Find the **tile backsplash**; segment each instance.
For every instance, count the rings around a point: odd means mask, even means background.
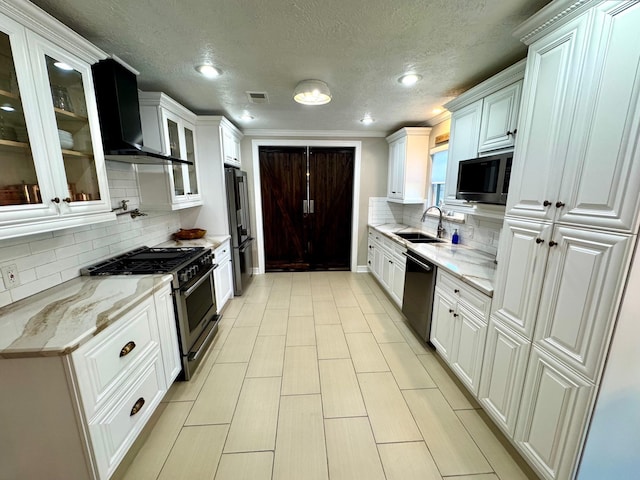
[[[180,217],[178,212],[145,212],[149,215],[132,219],[129,214],[119,216],[113,221],[5,240],[0,240],[0,267],[12,264],[17,266],[20,285],[10,290],[5,287],[4,282],[0,279],[0,307],[34,294],[75,277],[79,276],[79,269],[85,266],[143,245],[151,246],[168,240],[173,232],[180,228]],[[129,199],[128,212],[139,206],[139,195],[133,165],[107,161],[107,170],[112,206],[117,207],[123,199]]]
[[[476,249],[492,255],[496,255],[503,221],[499,219],[471,215],[467,215],[464,223],[454,222],[443,218],[443,225],[445,229],[445,237],[450,240],[454,230],[458,228],[459,243]],[[391,223],[407,225],[436,234],[438,221],[438,216],[428,216],[424,223],[420,222],[424,209],[424,205],[404,205],[387,201],[386,197],[369,197],[369,213],[368,220],[370,224],[374,225]]]

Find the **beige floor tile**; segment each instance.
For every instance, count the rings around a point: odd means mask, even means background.
[[[303,296],[311,296],[312,294],[311,285],[310,281],[298,280],[296,277],[296,281],[292,284],[291,295],[294,296],[302,295]]]
[[[370,329],[360,308],[356,306],[346,307],[342,307],[338,306],[337,310],[345,333],[357,333],[370,332]]]
[[[271,480],[272,476],[273,452],[250,452],[252,453],[222,454],[216,475],[215,480]]]
[[[377,296],[378,300],[387,314],[388,314],[393,321],[404,321],[404,317],[399,306],[393,302],[386,296]]]
[[[333,293],[330,286],[328,282],[324,283],[315,283],[312,279],[311,288],[311,292],[313,301],[334,301]]]
[[[175,480],[182,479],[187,480],[212,478],[216,470],[222,451],[228,427],[227,425],[209,425],[201,426],[186,427],[182,429],[170,454],[157,480]]]
[[[435,383],[428,374],[424,367],[415,354],[407,344],[403,343],[390,343],[380,344],[379,346],[392,373],[400,389],[409,389],[432,388],[436,387]]]
[[[245,300],[243,297],[235,297],[231,298],[225,306],[223,312],[223,317],[231,318],[235,318],[239,313],[241,309],[244,304]]]
[[[364,276],[368,274],[355,274],[347,280],[354,294],[369,294],[373,295],[373,291],[364,277]]]
[[[311,295],[292,295],[290,301],[289,316],[313,316],[313,304]]]
[[[258,331],[258,327],[233,327],[230,332],[215,363],[232,363],[236,362],[243,363],[249,361]]]
[[[313,297],[314,320],[316,325],[341,324],[340,318],[334,301],[332,297],[328,300],[317,300]]]
[[[315,329],[314,320],[313,316],[289,316],[288,323],[286,341],[286,346],[307,346],[316,344]]]
[[[366,416],[367,412],[365,408],[357,378],[352,363],[350,359],[338,359],[334,360],[319,360],[319,366],[324,418]]]
[[[421,441],[422,437],[415,422],[391,373],[363,373],[357,375],[366,407],[377,443],[393,443],[398,442]]]
[[[327,359],[350,358],[350,354],[347,345],[343,330],[341,325],[315,325],[316,335],[318,359]]]
[[[444,366],[438,356],[433,354],[425,354],[423,355],[418,355],[418,358],[425,368],[453,410],[470,409],[479,408],[478,402],[467,392],[465,387],[454,378],[452,373],[448,371],[448,367]]]
[[[387,480],[443,480],[432,457],[424,442],[411,442],[409,443],[396,443],[382,444],[378,445],[379,452],[386,475]],[[475,477],[467,479],[470,480],[475,480]]]
[[[267,377],[282,376],[284,358],[285,342],[285,336],[258,336],[256,340],[251,358],[246,375],[247,378],[256,377]]]
[[[243,381],[247,366],[247,363],[234,363],[232,364],[218,364],[214,365],[186,421],[186,425],[223,424],[227,424],[231,422]]]
[[[356,372],[360,373],[367,372],[378,372],[389,371],[389,368],[375,339],[371,333],[347,333],[345,336]]]
[[[159,418],[149,435],[123,476],[120,480],[156,480],[156,479],[176,440],[192,406],[192,402],[177,402],[166,405]]]
[[[288,309],[267,309],[265,311],[259,333],[260,336],[271,335],[286,335],[288,319]]]
[[[332,293],[337,307],[360,307],[353,293],[350,289],[338,288],[332,288]]]
[[[360,293],[354,295],[363,313],[367,314],[370,313],[385,313],[383,306],[373,294],[358,294]]]
[[[403,394],[416,421],[427,445],[440,471],[443,476],[479,474],[492,472],[493,470],[439,390],[435,389],[426,389],[422,390],[404,390]]]
[[[361,418],[338,418],[325,420],[325,429],[329,475],[332,480],[352,480],[357,478],[371,480],[386,480],[384,474],[369,422],[365,416]]]
[[[477,444],[499,478],[513,480],[525,480],[537,478],[531,474],[530,469],[525,468],[528,472],[523,471],[512,455],[508,451],[506,446],[499,440],[498,436],[502,436],[502,439],[506,444],[507,440],[499,433],[495,434],[487,424],[491,422],[483,412],[473,410],[457,411],[456,414]]]
[[[453,476],[448,476],[443,479],[445,480],[502,480],[494,474],[481,474],[479,475],[475,475]]]
[[[272,309],[281,309],[285,308],[288,309],[290,305],[290,293],[291,287],[286,288],[280,287],[276,287],[274,283],[267,304],[267,308]]]
[[[251,303],[245,302],[241,310],[236,319],[234,327],[241,327],[260,326],[266,306],[266,302],[262,303]]]
[[[195,401],[207,378],[219,354],[220,349],[216,349],[210,348],[199,367],[189,381],[175,381],[171,386],[162,401],[166,402]]]
[[[243,295],[245,303],[261,303],[265,304],[268,300],[271,290],[271,285],[252,285],[252,288]]]
[[[210,347],[210,349],[220,351],[224,345],[232,328],[236,318],[223,318],[224,322],[221,321],[218,325],[218,330],[216,334]]]
[[[273,480],[328,480],[327,464],[325,444],[324,428],[320,395],[298,395],[281,397],[278,424],[273,476]]]
[[[277,377],[269,378],[253,378],[245,380],[231,424],[224,449],[224,453],[271,450],[275,449],[275,440],[280,396],[281,378]]]
[[[434,349],[428,346],[422,341],[417,337],[417,335],[409,325],[403,320],[394,322],[396,326],[408,344],[416,354],[434,353]]]
[[[282,383],[281,395],[292,395],[320,393],[320,389],[318,363],[316,349],[314,346],[295,346],[291,347],[286,347]]]
[[[371,313],[365,314],[365,318],[378,343],[390,343],[399,342],[406,343],[405,339],[389,316],[385,313]]]
[[[329,285],[329,279],[335,274],[340,272],[333,272],[331,273],[327,272],[317,271],[315,272],[309,272],[309,277],[311,285]]]

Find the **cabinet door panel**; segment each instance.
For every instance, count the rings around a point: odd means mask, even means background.
[[[431,335],[430,340],[442,357],[449,361],[451,360],[454,336],[454,322],[453,313],[455,306],[455,300],[436,287],[434,295],[434,299],[432,315]]]
[[[393,269],[391,290],[390,293],[397,305],[401,307],[402,305],[404,291],[405,271],[405,262],[397,257],[393,258]]]
[[[531,345],[526,339],[513,332],[493,317],[491,317],[487,331],[487,336],[478,399],[488,413],[510,438],[514,435],[518,409],[520,403],[527,362]]]
[[[604,19],[604,37],[607,43],[596,63],[602,63],[602,69],[595,69],[594,79],[582,80],[585,87],[574,123],[559,200],[567,204],[560,211],[558,222],[636,232],[638,227],[638,211],[640,203],[640,154],[636,146],[640,133],[640,44],[637,40],[638,25],[640,25],[640,5],[633,6],[613,16],[598,12]]]
[[[477,395],[485,343],[486,332],[487,324],[462,306],[458,304],[457,313],[458,317],[455,317],[455,325],[452,367],[462,381],[474,395]]]
[[[164,368],[165,390],[169,388],[182,369],[176,320],[175,318],[171,284],[168,284],[154,295],[154,302],[161,347],[162,363]]]
[[[477,157],[478,151],[478,145],[480,130],[480,122],[482,110],[482,100],[480,100],[452,114],[451,123],[451,134],[445,184],[445,203],[452,204],[462,204],[463,200],[456,200],[456,193],[458,173],[458,165],[460,161]]]
[[[551,235],[551,224],[530,222],[507,218],[504,223],[501,237],[495,288],[492,305],[492,312],[512,328],[530,340],[532,336],[545,272],[546,261],[549,250],[547,243]]]
[[[552,220],[557,209],[553,206],[557,200],[564,161],[567,151],[579,85],[580,64],[585,46],[585,32],[586,22],[574,21],[568,23],[556,31],[531,45],[527,59],[527,76],[525,80],[518,133],[506,211],[508,215],[521,216],[541,220]]]
[[[535,344],[549,351],[592,380],[596,378],[602,362],[611,332],[619,295],[624,281],[632,239],[626,235],[584,230],[560,226],[554,231],[553,240],[557,245],[551,248],[547,265],[547,272],[541,298],[535,334]]]
[[[483,103],[482,116],[478,152],[484,152],[504,148],[513,147],[515,136],[514,131],[516,127],[523,81],[519,81],[494,93],[484,98]]]
[[[549,356],[535,348],[531,352],[523,394],[523,400],[518,417],[515,439],[524,455],[549,479],[564,479],[573,478],[572,474],[588,413],[589,405],[594,389],[593,385],[566,368]]]

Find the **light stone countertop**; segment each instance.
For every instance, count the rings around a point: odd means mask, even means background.
[[[493,296],[496,267],[493,256],[463,245],[456,245],[446,241],[442,243],[430,243],[426,244],[412,243],[394,234],[400,231],[404,233],[421,232],[421,230],[401,224],[384,224],[382,225],[368,225],[376,230],[427,260],[432,262],[458,278],[489,296]],[[422,232],[428,235],[435,236],[433,232]]]
[[[186,247],[201,246],[210,248],[214,250],[225,241],[231,238],[229,234],[223,234],[221,235],[205,235],[203,238],[191,240],[171,240],[167,241],[155,246],[156,247]]]
[[[152,295],[172,279],[172,275],[142,275],[124,276],[80,276],[34,295],[0,308],[0,358],[10,358],[67,355],[120,318],[142,301]]]

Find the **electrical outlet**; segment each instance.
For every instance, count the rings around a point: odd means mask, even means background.
[[[4,283],[6,288],[11,289],[16,287],[20,285],[20,281],[17,266],[14,264],[4,266],[1,270]]]

